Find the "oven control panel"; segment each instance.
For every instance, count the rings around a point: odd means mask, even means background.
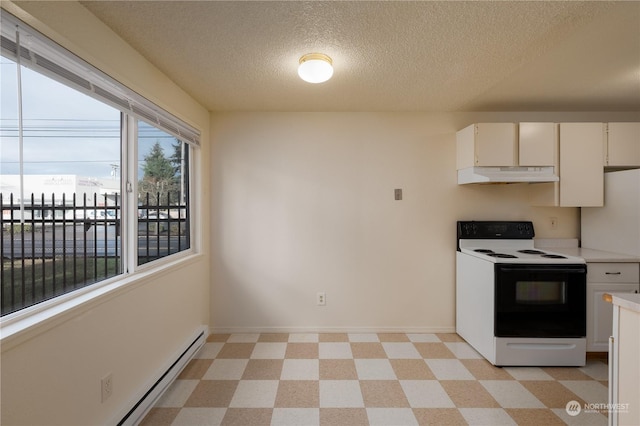
[[[457,221],[457,238],[460,239],[533,239],[535,235],[532,222],[528,221]]]

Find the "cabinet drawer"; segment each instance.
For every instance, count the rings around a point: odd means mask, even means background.
[[[640,280],[640,268],[638,263],[588,263],[587,276],[587,281],[596,283],[638,283]]]

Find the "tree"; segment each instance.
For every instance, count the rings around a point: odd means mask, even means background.
[[[175,172],[178,176],[181,173],[183,157],[183,145],[180,141],[176,140],[176,143],[172,145],[173,153],[170,158],[170,162],[174,167]]]
[[[172,145],[173,153],[170,160],[174,167],[176,178],[179,182],[180,193],[179,204],[183,204],[187,202],[185,197],[189,189],[185,187],[185,183],[188,182],[185,178],[188,173],[187,166],[188,149],[185,143],[176,139],[175,144]]]
[[[174,166],[171,159],[165,157],[164,151],[159,142],[156,142],[148,154],[144,157],[143,176],[138,185],[139,197],[143,204],[147,204],[147,193],[150,206],[166,203],[168,195],[171,200],[178,201],[180,190],[180,183]]]

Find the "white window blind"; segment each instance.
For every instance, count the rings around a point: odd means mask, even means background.
[[[49,77],[102,101],[122,111],[159,128],[174,136],[183,142],[198,146],[200,142],[200,132],[188,124],[122,84],[56,43],[10,14],[3,10],[0,19],[1,45],[2,55],[17,61],[18,46],[16,42],[16,32],[20,32],[20,64],[44,74]]]

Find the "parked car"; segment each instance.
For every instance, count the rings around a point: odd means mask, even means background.
[[[86,218],[91,219],[105,219],[106,217],[104,210],[87,210],[86,213]]]
[[[105,209],[103,208],[94,209],[90,207],[86,209],[75,210],[75,218],[78,219],[103,220],[107,220],[110,225],[116,224],[116,219],[118,219],[117,211],[114,209],[103,210]]]
[[[151,212],[144,211],[140,217],[138,218],[151,220],[158,219],[169,219],[169,215],[167,213],[154,211],[149,211]]]

